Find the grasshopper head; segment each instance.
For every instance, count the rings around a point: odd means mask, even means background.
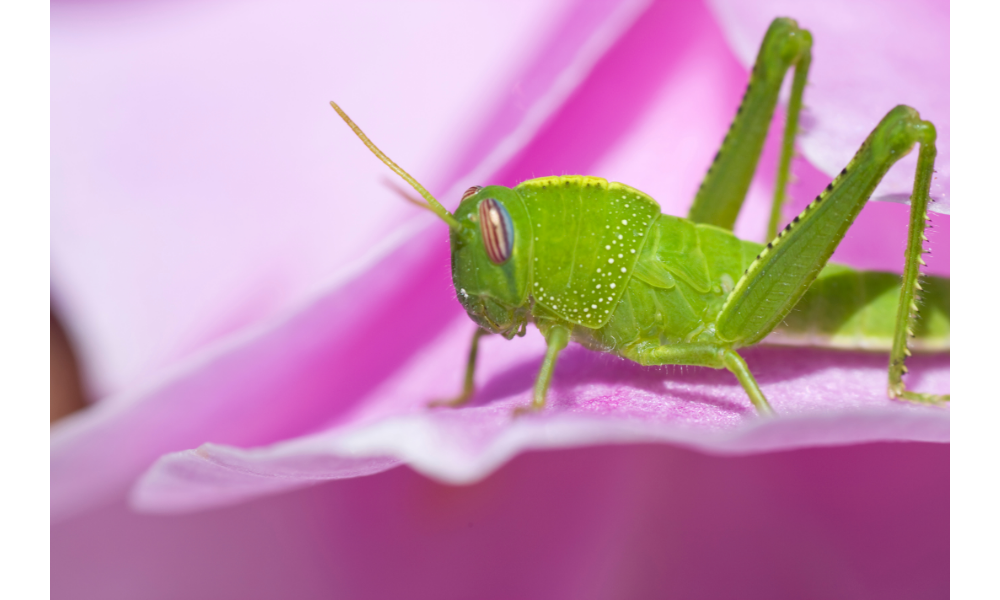
[[[453,280],[459,300],[472,319],[484,329],[510,337],[524,330],[528,314],[527,299],[532,257],[532,231],[531,222],[524,204],[515,191],[501,186],[474,187],[467,190],[454,216],[462,227],[451,231],[452,266]]]
[[[524,332],[528,317],[527,294],[531,269],[532,241],[531,221],[521,198],[511,189],[499,186],[470,188],[463,196],[459,207],[454,214],[448,212],[424,187],[380,150],[335,102],[330,102],[333,108],[368,148],[387,166],[409,183],[425,200],[426,204],[411,200],[436,214],[451,230],[453,280],[460,301],[474,321],[485,329],[509,338]]]

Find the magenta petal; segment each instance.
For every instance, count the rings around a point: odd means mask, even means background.
[[[426,401],[453,392],[458,382],[457,372],[443,376],[442,365],[459,364],[472,327],[463,317],[364,401],[347,419],[331,429],[266,447],[247,449],[212,444],[162,457],[132,490],[133,507],[144,511],[175,512],[206,508],[321,480],[351,477],[404,462],[432,478],[451,483],[470,483],[484,478],[515,455],[527,450],[613,443],[666,442],[717,454],[737,454],[885,440],[949,441],[949,410],[888,401],[885,395],[885,356],[784,348],[754,348],[744,355],[781,417],[769,420],[757,417],[737,382],[728,372],[697,368],[647,368],[575,347],[567,350],[559,362],[550,397],[550,407],[544,414],[518,419],[512,416],[513,407],[530,403],[532,382],[544,349],[538,333],[512,342],[493,337],[484,340],[478,392],[471,408],[427,410]],[[924,389],[942,392],[949,390],[948,356],[919,357],[911,362],[913,381]]]
[[[122,503],[52,526],[52,598],[77,600],[211,598],[373,599],[411,598],[460,599],[697,598],[746,599],[849,598],[853,600],[947,598],[949,581],[949,451],[943,444],[887,443],[773,453],[722,459],[659,443],[522,454],[479,485],[444,486],[402,467],[373,476],[335,482],[225,508],[182,515],[137,515]]]
[[[937,130],[937,174],[931,186],[932,210],[947,214],[950,210],[950,3],[946,0],[924,0],[902,4],[892,0],[853,0],[834,2],[803,2],[792,0],[710,0],[731,44],[744,65],[752,65],[764,31],[775,16],[790,16],[814,34],[813,61],[804,100],[807,108],[800,145],[806,157],[829,176],[835,175],[847,164],[869,132],[890,109],[901,103],[917,108],[923,118],[933,122]],[[907,203],[912,187],[917,154],[913,152],[888,173],[872,198]]]

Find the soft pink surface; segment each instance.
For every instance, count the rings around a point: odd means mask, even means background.
[[[556,369],[550,408],[542,415],[514,420],[510,408],[526,402],[543,347],[536,330],[516,341],[484,340],[475,401],[462,410],[427,410],[426,400],[452,394],[458,388],[471,325],[453,297],[445,227],[404,204],[381,181],[387,173],[324,104],[335,98],[387,152],[451,206],[464,186],[476,183],[512,184],[531,176],[582,172],[619,180],[653,194],[669,213],[683,214],[734,113],[747,76],[708,8],[698,3],[564,2],[411,7],[409,3],[353,8],[303,4],[291,11],[263,3],[53,5],[53,282],[55,298],[84,348],[87,373],[102,401],[52,428],[52,515],[57,521],[114,502],[119,503],[55,529],[54,570],[79,583],[87,574],[71,566],[89,537],[109,527],[108,561],[127,555],[133,524],[182,547],[211,540],[210,516],[171,517],[180,529],[171,533],[147,517],[124,515],[121,498],[146,511],[180,512],[221,506],[321,481],[377,473],[404,462],[437,480],[464,483],[481,480],[524,449],[662,441],[711,453],[737,454],[883,440],[948,441],[948,410],[894,403],[885,398],[886,355],[775,348],[750,348],[745,358],[781,417],[761,422],[730,373],[694,368],[647,368],[571,346]],[[524,501],[537,477],[557,505],[571,507],[600,482],[612,489],[545,534],[551,557],[566,551],[568,532],[587,527],[595,515],[654,514],[658,495],[637,482],[682,480],[697,487],[696,463],[719,461],[674,449],[603,448],[559,453],[544,476],[496,477],[467,494],[492,494],[490,485],[515,486],[499,495]],[[416,543],[420,519],[451,504],[414,496],[413,523],[382,522],[380,510],[364,511],[365,499],[441,488],[396,470],[363,483],[347,482],[226,512],[224,531],[231,532],[263,506],[286,512],[303,500],[310,506],[288,526],[307,530],[307,518],[324,512],[323,494],[344,495],[344,514],[361,515],[322,556],[348,555],[369,528]],[[899,269],[906,218],[904,206],[870,206],[836,257],[861,267]],[[823,480],[822,464],[781,467],[783,484],[759,493],[771,500],[792,488],[799,470],[813,470],[804,486],[846,485],[845,502],[864,503],[868,488],[850,480],[851,468],[865,474],[864,450],[819,450],[790,456],[844,456],[840,480]],[[771,140],[737,232],[760,239],[776,150]],[[927,391],[949,390],[948,355],[914,357],[910,384]],[[800,208],[828,182],[810,163],[797,160],[794,204]],[[860,524],[831,557],[816,549],[818,582],[861,546]],[[817,37],[816,56],[835,56],[850,40],[800,16]],[[825,84],[818,66],[807,94],[813,128],[843,116],[813,100]],[[933,273],[948,272],[947,217],[935,217]],[[517,556],[531,528],[514,510],[498,521],[519,523],[497,547]],[[677,461],[639,460],[631,468],[634,488],[616,489],[615,469],[646,452],[686,457]],[[614,532],[613,522],[595,523],[579,572],[600,553],[601,531]],[[526,576],[555,587],[570,575],[542,564]],[[668,544],[651,531],[620,542],[641,557],[644,545]],[[488,23],[508,33],[468,45],[473,23]],[[724,482],[712,492],[744,494],[735,471],[722,466]],[[698,505],[691,522],[712,523],[711,508],[689,498],[671,511]],[[922,448],[895,457],[907,466],[946,450]],[[803,520],[758,532],[788,541]],[[219,552],[240,552],[238,537],[205,546]],[[941,511],[947,501],[921,499],[913,510]],[[860,78],[850,95],[864,105],[868,82]],[[823,529],[823,511],[812,507],[803,519]],[[754,506],[776,523],[782,512],[763,502]],[[948,575],[941,570],[922,573],[938,584]],[[892,91],[895,80],[886,75],[878,92]],[[918,514],[899,514],[899,530]]]
[[[345,415],[333,417],[321,431],[269,446],[240,449],[241,438],[161,457],[132,490],[133,505],[140,510],[174,512],[221,505],[281,489],[297,487],[316,481],[368,474],[404,462],[430,477],[452,483],[468,483],[478,480],[524,449],[648,441],[670,442],[715,453],[737,454],[809,446],[888,440],[948,441],[950,421],[946,410],[893,403],[884,396],[885,364],[884,356],[792,348],[754,348],[743,353],[781,419],[759,420],[742,389],[729,372],[687,367],[644,368],[630,362],[572,347],[563,353],[550,393],[551,408],[542,415],[514,420],[512,409],[531,402],[531,387],[545,346],[538,333],[513,343],[495,337],[482,343],[483,365],[478,375],[481,386],[470,408],[427,410],[427,398],[447,397],[459,383],[459,373],[443,376],[437,365],[460,364],[474,326],[463,317]],[[910,364],[919,389],[948,392],[948,356],[919,357]],[[204,414],[194,406],[189,406],[195,419]],[[120,441],[111,437],[103,442],[113,447]],[[265,388],[261,395],[281,393]],[[233,406],[235,416],[245,412]]]
[[[217,510],[170,516],[138,515],[119,503],[52,527],[52,597],[88,600],[205,598],[512,599],[682,598],[687,599],[934,599],[948,597],[948,507],[949,447],[941,444],[888,443],[720,458],[657,443],[528,453],[517,457],[479,484],[459,487],[438,484],[402,467],[372,476],[339,481]]]

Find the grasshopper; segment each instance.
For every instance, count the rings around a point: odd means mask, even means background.
[[[472,338],[462,393],[443,404],[459,405],[471,398],[479,339],[493,332],[511,340],[533,322],[546,339],[547,350],[534,385],[532,405],[518,410],[542,410],[558,356],[571,339],[593,350],[612,353],[645,365],[693,365],[731,370],[761,416],[774,412],[737,349],[759,343],[771,333],[778,342],[889,350],[888,397],[922,403],[942,403],[951,397],[907,391],[903,379],[910,350],[947,350],[949,346],[949,281],[920,274],[930,185],[935,159],[935,127],[910,107],[899,105],[887,113],[845,168],[813,202],[781,230],[777,232],[811,57],[812,36],[792,19],[779,18],[770,23],[737,114],[685,218],[662,214],[658,202],[635,188],[589,176],[560,176],[529,179],[512,188],[500,186],[472,187],[465,192],[454,214],[447,211],[427,190],[377,148],[337,104],[330,104],[373,153],[425,198],[425,206],[449,225],[453,281],[459,302],[479,327]],[[827,262],[886,171],[919,144],[902,283],[896,274],[859,272]],[[784,77],[794,68],[767,245],[738,239],[731,232],[753,177]],[[920,302],[931,314],[917,321]]]

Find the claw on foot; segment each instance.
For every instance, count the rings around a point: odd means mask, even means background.
[[[431,401],[426,405],[430,408],[437,408],[441,407],[450,408],[458,408],[467,404],[471,397],[471,394],[463,394],[451,399],[440,399]]]
[[[537,406],[533,403],[526,406],[521,406],[515,407],[511,414],[515,418],[519,418],[531,414],[535,414],[539,413],[542,409],[542,407]]]
[[[950,394],[942,395],[904,391],[897,395],[897,398],[916,403],[940,406],[950,402]]]

